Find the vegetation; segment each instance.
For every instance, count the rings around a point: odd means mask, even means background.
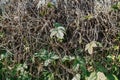
[[[119,80],[120,78],[120,1],[114,0],[117,2],[112,2],[112,5],[108,5],[111,7],[106,7],[102,8],[98,6],[100,8],[94,7],[95,3],[91,0],[92,1],[70,0],[53,0],[45,2],[44,0],[27,0],[19,0],[17,3],[16,0],[12,0],[8,2],[4,2],[1,0],[0,13],[0,80]],[[101,4],[105,6],[107,4]],[[8,0],[3,0],[4,1]]]

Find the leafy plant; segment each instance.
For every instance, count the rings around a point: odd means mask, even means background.
[[[58,55],[54,55],[56,54],[52,52],[48,52],[48,51],[43,49],[43,51],[42,49],[39,53],[35,53],[33,57],[36,57],[34,58],[38,57],[40,59],[38,60],[43,60],[44,62],[44,66],[47,66],[54,61],[60,58],[59,57]]]
[[[56,23],[54,24],[55,28],[51,29],[50,32],[51,32],[50,36],[51,38],[56,37],[60,40],[64,39],[64,36],[66,32],[65,28],[62,26],[61,27],[59,23]]]
[[[120,2],[119,2],[116,4],[112,5],[112,9],[115,10],[119,10],[120,8]]]

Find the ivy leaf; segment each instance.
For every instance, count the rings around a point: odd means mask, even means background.
[[[57,33],[56,29],[51,29],[50,32],[51,32],[50,37],[53,38]]]
[[[72,80],[80,80],[81,79],[81,75],[80,74],[76,74],[73,78]]]
[[[96,47],[97,47],[96,42],[97,41],[93,41],[89,43],[85,46],[85,52],[87,50],[89,54],[93,54],[93,48]]]
[[[56,35],[57,38],[62,39],[64,38],[64,34],[62,30],[58,30],[57,34]]]
[[[87,80],[96,80],[97,78],[96,72],[92,72],[88,78]]]
[[[64,56],[62,59],[63,62],[67,61],[71,61],[75,59],[74,55],[73,57],[71,56]]]
[[[54,28],[49,31],[51,32],[50,36],[52,39],[55,35],[58,39],[63,39],[64,37],[65,32],[65,28],[61,26]]]

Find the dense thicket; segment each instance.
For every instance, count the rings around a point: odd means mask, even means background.
[[[27,0],[13,0],[9,2],[3,3],[1,0],[0,13],[1,14],[0,19],[0,56],[1,54],[0,61],[0,72],[1,80],[9,79],[11,80],[15,79],[22,80],[30,80],[35,79],[40,80],[80,80],[90,80],[91,76],[94,76],[95,80],[101,80],[97,78],[99,77],[98,73],[104,73],[103,77],[109,80],[116,80],[120,79],[119,74],[120,76],[120,2],[116,0],[116,2],[112,1],[93,0],[87,1],[89,0],[57,0],[57,2],[53,2],[54,0],[47,1],[45,4],[42,3],[38,0],[31,1]],[[53,29],[63,29],[63,31],[56,33],[51,37]],[[77,76],[81,76],[81,79]],[[86,46],[90,44],[90,46]],[[77,77],[78,79],[74,79]],[[63,27],[61,28],[57,27]]]

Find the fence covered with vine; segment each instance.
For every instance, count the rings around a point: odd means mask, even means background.
[[[60,0],[21,0],[15,1],[17,0],[0,0],[0,80],[119,80],[120,78],[120,1],[118,0]]]

